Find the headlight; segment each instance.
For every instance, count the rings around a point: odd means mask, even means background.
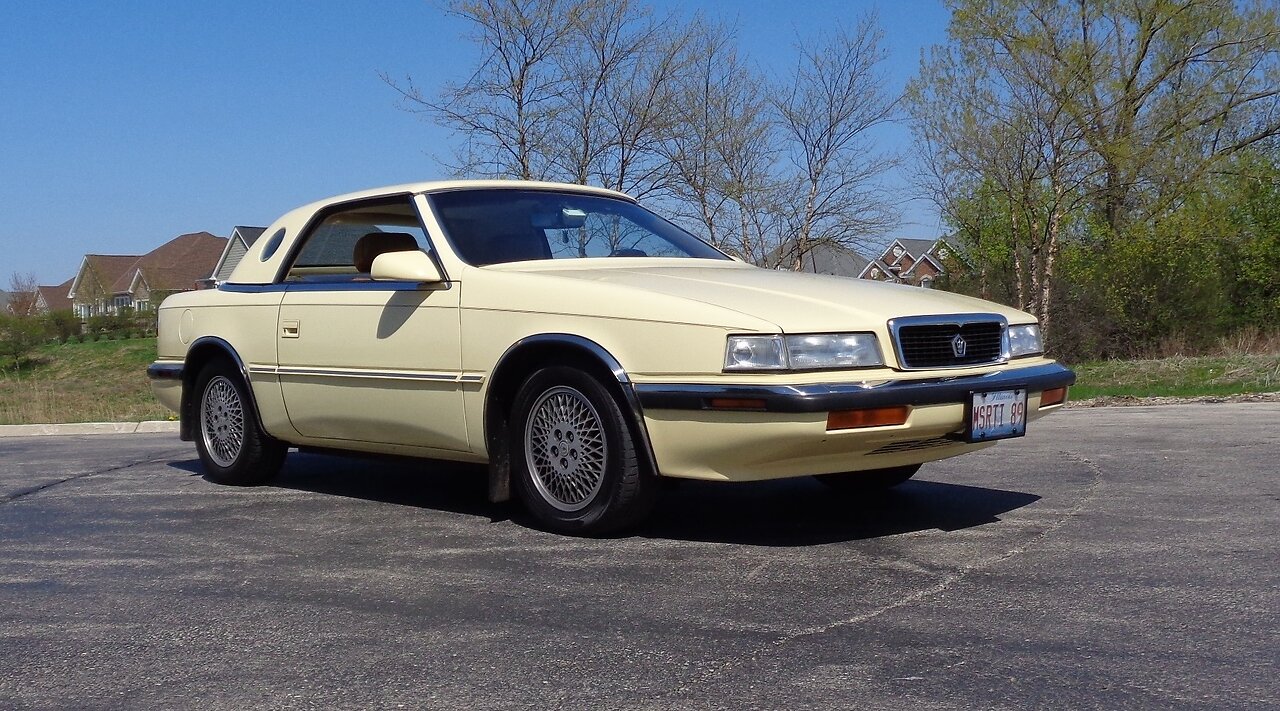
[[[851,333],[849,334],[819,334],[787,336],[785,340],[791,368],[799,370],[804,369],[833,368],[852,368],[882,365],[883,361],[875,334],[868,333]]]
[[[1043,353],[1043,347],[1039,327],[1035,324],[1010,326],[1008,330],[1010,349],[1010,357],[1015,358],[1030,355]]]
[[[724,371],[779,370],[800,370],[834,368],[855,368],[882,365],[883,361],[876,336],[870,333],[847,333],[843,334],[814,334],[787,336],[772,335],[764,336],[729,336],[727,344]]]
[[[785,370],[787,366],[786,356],[782,336],[731,336],[728,340],[724,366],[724,370]]]

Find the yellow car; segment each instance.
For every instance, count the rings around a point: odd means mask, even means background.
[[[182,438],[194,440],[208,477],[221,483],[258,484],[276,475],[290,447],[416,456],[488,464],[490,499],[502,502],[514,492],[542,526],[581,534],[615,530],[641,520],[654,504],[659,476],[736,482],[815,475],[835,487],[868,488],[901,484],[925,463],[987,447],[1002,438],[1022,436],[1030,422],[1063,404],[1074,373],[1044,356],[1035,317],[1010,307],[922,288],[758,268],[733,259],[619,193],[585,186],[509,181],[449,181],[404,185],[344,195],[290,211],[269,227],[219,288],[176,294],[159,307],[158,360],[148,368],[159,401],[180,414]]]

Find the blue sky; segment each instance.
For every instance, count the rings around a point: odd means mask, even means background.
[[[225,237],[236,224],[266,225],[289,208],[327,196],[380,185],[445,177],[437,158],[450,156],[450,135],[421,117],[397,109],[395,92],[377,77],[381,70],[431,87],[465,75],[477,56],[462,21],[445,15],[439,4],[420,0],[223,2],[43,2],[0,0],[0,197],[0,289],[7,288],[10,273],[34,273],[42,284],[55,284],[73,276],[84,253],[141,254],[181,233],[205,230]],[[784,72],[793,62],[797,37],[808,37],[870,9],[878,12],[890,53],[889,74],[899,89],[916,70],[921,48],[944,40],[948,14],[939,2],[661,0],[655,6],[735,21],[743,50],[768,71]],[[893,236],[933,236],[940,224],[931,206],[917,201],[904,204],[906,222]],[[911,137],[902,125],[882,132],[885,147],[905,149]]]

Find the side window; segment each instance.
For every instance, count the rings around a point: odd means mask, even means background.
[[[286,273],[286,281],[348,282],[367,279],[373,259],[382,253],[415,249],[430,252],[430,244],[421,225],[416,209],[408,197],[347,206],[327,214],[310,228]]]

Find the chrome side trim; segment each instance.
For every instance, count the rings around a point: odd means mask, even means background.
[[[1007,319],[1002,315],[991,313],[968,313],[962,314],[931,315],[896,317],[887,322],[895,355],[899,368],[906,371],[960,369],[998,365],[1009,363],[1011,350],[1008,332],[1009,326]],[[950,366],[911,367],[907,365],[901,347],[899,332],[903,326],[942,326],[953,325],[958,327],[974,323],[994,323],[1001,324],[1001,353],[999,359],[980,363],[972,363]]]
[[[256,375],[277,376],[290,376],[324,378],[363,379],[427,382],[452,382],[462,384],[478,384],[484,382],[485,376],[480,374],[430,371],[391,371],[284,366],[254,365],[249,367],[249,372]]]
[[[342,292],[361,291],[384,292],[449,290],[453,282],[426,283],[394,281],[328,281],[323,282],[293,282],[269,284],[240,284],[224,283],[217,286],[220,291],[239,293],[305,292]]]

